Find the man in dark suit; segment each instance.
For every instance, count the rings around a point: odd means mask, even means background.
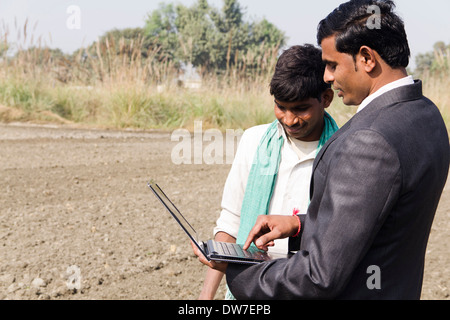
[[[330,139],[317,156],[314,164],[311,188],[311,202],[307,213],[299,225],[297,217],[260,216],[245,245],[254,242],[260,248],[267,248],[275,238],[292,237],[300,228],[299,251],[289,259],[282,259],[248,267],[235,264],[227,266],[227,283],[236,299],[420,299],[426,247],[433,220],[448,173],[450,150],[447,130],[437,107],[422,95],[422,83],[407,76],[406,69],[410,53],[403,22],[393,11],[395,7],[393,1],[355,0],[343,4],[318,25],[318,42],[322,48],[326,68],[324,76],[325,81],[332,84],[346,105],[361,105],[356,115]]]

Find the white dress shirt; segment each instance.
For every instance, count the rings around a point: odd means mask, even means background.
[[[278,123],[279,135],[283,135],[285,139],[281,151],[281,158],[278,175],[269,208],[269,215],[292,215],[295,208],[301,214],[306,214],[309,203],[310,182],[312,173],[312,167],[319,141],[309,142],[287,139],[283,127]],[[249,174],[257,148],[262,137],[268,128],[268,124],[251,128],[245,131],[240,141],[233,164],[225,184],[222,199],[222,210],[213,233],[224,232],[236,238],[239,230],[241,207]],[[288,253],[288,239],[275,240],[275,247],[269,248],[269,252]]]

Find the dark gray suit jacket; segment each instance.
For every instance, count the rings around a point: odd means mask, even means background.
[[[311,188],[312,199],[304,222],[300,249],[293,257],[249,267],[230,264],[227,271],[227,283],[236,299],[419,299],[421,294],[425,252],[432,223],[448,173],[450,148],[447,131],[439,111],[433,103],[422,95],[422,83],[417,80],[414,85],[398,88],[379,97],[358,113],[327,142],[315,159]]]

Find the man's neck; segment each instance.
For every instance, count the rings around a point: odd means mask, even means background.
[[[398,87],[406,85],[413,84],[414,82],[413,78],[408,76],[405,72],[404,74],[400,74],[396,77],[391,77],[391,81],[386,81],[385,80],[384,85],[380,86],[372,93],[362,101],[358,108],[357,113],[361,111],[363,109],[375,99],[381,95],[389,91]]]
[[[373,94],[381,88],[388,84],[404,78],[408,76],[408,74],[405,68],[401,68],[393,69],[387,66],[386,67],[390,69],[389,70],[388,72],[381,72],[382,77],[381,75],[379,78],[375,78],[372,85],[369,95]]]

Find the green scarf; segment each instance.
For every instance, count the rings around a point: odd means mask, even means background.
[[[278,120],[275,120],[269,127],[262,138],[259,145],[250,171],[241,209],[240,225],[236,242],[240,244],[244,244],[259,215],[267,215],[277,176],[281,155],[281,149],[284,142],[284,137],[278,134]],[[324,119],[325,121],[324,129],[321,136],[317,150],[316,155],[325,144],[328,139],[339,129],[333,118],[325,111]]]

